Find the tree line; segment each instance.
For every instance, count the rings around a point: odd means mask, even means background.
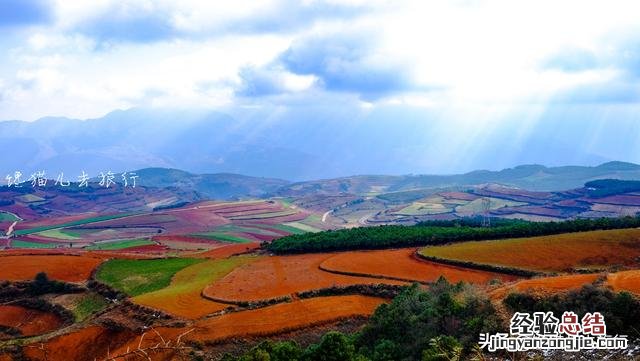
[[[617,218],[582,219],[554,222],[501,221],[491,227],[482,227],[472,220],[428,222],[412,226],[390,225],[326,231],[322,232],[292,235],[281,238],[264,245],[267,250],[279,254],[321,252],[344,250],[371,249],[379,249],[401,247],[436,245],[453,242],[539,236],[585,231],[633,228],[640,227],[640,217],[628,217]]]

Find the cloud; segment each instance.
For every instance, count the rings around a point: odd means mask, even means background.
[[[174,2],[164,1],[148,2],[128,0],[110,3],[97,9],[87,9],[75,13],[76,19],[70,22],[69,30],[78,32],[104,42],[118,42],[147,43],[178,38],[183,39],[197,39],[236,35],[279,33],[291,33],[303,28],[307,28],[318,22],[345,19],[361,16],[368,7],[361,5],[353,5],[322,1],[301,2],[290,0],[278,0],[256,1],[239,0],[235,2],[196,2],[188,1]]]
[[[583,71],[592,69],[598,67],[598,60],[595,54],[591,51],[585,49],[575,48],[566,48],[548,58],[543,61],[542,68],[549,69],[555,69],[570,72]]]
[[[52,20],[52,14],[48,3],[43,0],[2,0],[0,3],[0,27],[11,27],[47,23]]]
[[[377,54],[375,46],[365,35],[355,35],[333,34],[334,35],[316,36],[298,39],[277,59],[288,70],[295,74],[316,76],[323,87],[329,91],[339,91],[360,93],[364,98],[374,99],[393,92],[411,89],[413,86],[405,69],[388,58],[384,58]]]

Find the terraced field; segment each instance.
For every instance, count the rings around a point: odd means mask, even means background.
[[[101,265],[96,275],[96,279],[131,296],[135,296],[150,292],[156,291],[169,286],[173,275],[184,268],[203,261],[202,259],[184,258],[167,258],[165,259],[151,259],[147,260],[129,259],[116,259],[110,260]]]
[[[233,257],[225,259],[209,260],[189,266],[179,271],[172,277],[170,285],[160,290],[143,294],[134,298],[134,302],[158,309],[179,316],[189,318],[198,318],[226,308],[230,305],[215,302],[202,298],[200,292],[208,285],[220,279],[237,267],[255,261],[256,256],[245,256],[243,257]]]
[[[549,236],[486,241],[467,242],[423,248],[420,253],[426,256],[441,258],[450,260],[539,271],[564,271],[580,268],[594,269],[607,268],[617,265],[632,267],[638,267],[638,257],[640,257],[640,229],[625,229],[621,230],[612,230],[571,233]]]
[[[418,259],[414,256],[415,248],[405,248],[405,249],[370,251],[358,251],[338,253],[324,260],[320,265],[320,269],[338,273],[422,282],[431,282],[437,280],[441,275],[451,282],[464,281],[474,283],[485,283],[494,279],[499,279],[503,281],[510,281],[517,278],[507,275],[439,264]]]
[[[83,256],[61,255],[54,254],[50,255],[12,255],[0,256],[0,280],[32,280],[38,272],[46,272],[50,279],[72,282],[78,282],[85,281],[102,260],[97,257]]]
[[[619,291],[627,291],[632,292],[640,296],[640,270],[631,270],[627,271],[623,271],[607,275],[607,284],[611,286],[614,290]]]
[[[208,297],[232,302],[247,301],[256,301],[289,296],[297,292],[328,287],[358,284],[375,284],[379,283],[404,284],[404,282],[391,280],[383,280],[366,277],[356,277],[330,273],[319,269],[320,264],[333,254],[306,254],[304,255],[264,257],[236,269],[220,280],[208,286],[203,290],[203,294]]]

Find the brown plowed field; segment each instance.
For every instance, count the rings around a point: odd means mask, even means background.
[[[63,323],[61,319],[55,314],[26,308],[25,307],[10,305],[0,305],[0,325],[16,328],[21,331],[22,336],[30,336],[39,335],[59,328]]]
[[[325,270],[383,277],[422,282],[431,282],[443,276],[450,282],[466,281],[472,283],[485,283],[493,279],[499,279],[503,281],[514,281],[517,277],[513,276],[440,264],[416,259],[413,255],[416,249],[412,248],[403,248],[405,249],[388,250],[344,252],[331,256],[321,263],[321,268]]]
[[[0,280],[26,280],[33,279],[38,272],[46,272],[50,279],[54,279],[71,282],[78,282],[85,281],[89,277],[91,272],[102,260],[96,257],[63,255],[30,255],[26,256],[10,256],[0,257]]]
[[[357,277],[335,274],[319,270],[319,264],[335,254],[307,254],[303,255],[265,257],[236,269],[219,281],[205,288],[203,294],[212,298],[231,301],[255,301],[291,295],[296,292],[342,285],[387,283],[394,284],[402,284],[404,282],[363,277]]]
[[[628,291],[640,295],[640,270],[633,270],[629,271],[623,271],[607,275],[607,284],[611,286],[615,291]]]

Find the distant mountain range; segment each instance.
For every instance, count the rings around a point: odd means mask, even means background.
[[[499,171],[489,171],[483,170],[457,175],[409,175],[401,176],[365,175],[300,182],[290,182],[280,179],[253,177],[234,174],[193,174],[182,170],[159,168],[147,168],[136,171],[140,184],[149,187],[176,187],[184,191],[194,191],[209,199],[227,199],[275,196],[292,197],[302,197],[312,195],[323,195],[348,194],[362,195],[412,191],[422,189],[444,189],[461,188],[488,183],[493,183],[539,191],[560,191],[582,187],[587,182],[598,179],[640,180],[640,165],[622,162],[609,162],[593,167],[578,166],[548,167],[537,165],[524,165]]]
[[[112,112],[100,118],[84,120],[49,117],[32,122],[14,121],[0,121],[0,176],[19,170],[26,174],[45,169],[51,178],[63,171],[67,178],[76,178],[83,170],[92,176],[108,171],[118,172],[153,167],[180,169],[197,174],[231,173],[296,181],[337,178],[357,174],[455,174],[474,169],[496,170],[522,164],[543,164],[550,166],[569,164],[594,165],[613,160],[638,161],[637,132],[624,130],[632,126],[623,122],[610,127],[597,124],[541,120],[523,131],[517,120],[491,128],[485,124],[469,122],[458,126],[436,114],[405,113],[392,109],[355,110],[339,114],[330,113],[331,107],[319,107],[313,111],[251,110],[228,115],[219,112],[146,109],[133,109]],[[474,183],[480,181],[502,181],[528,177],[532,181],[518,184],[546,188],[555,188],[578,184],[574,180],[590,179],[594,169],[586,169],[584,175],[569,174],[562,183],[557,183],[562,176],[554,173],[582,172],[583,168],[546,168],[539,166],[526,166],[503,172],[474,172],[461,176],[395,177],[383,182],[389,189]],[[608,173],[595,170],[595,177]],[[550,175],[552,179],[547,186],[544,180]]]

